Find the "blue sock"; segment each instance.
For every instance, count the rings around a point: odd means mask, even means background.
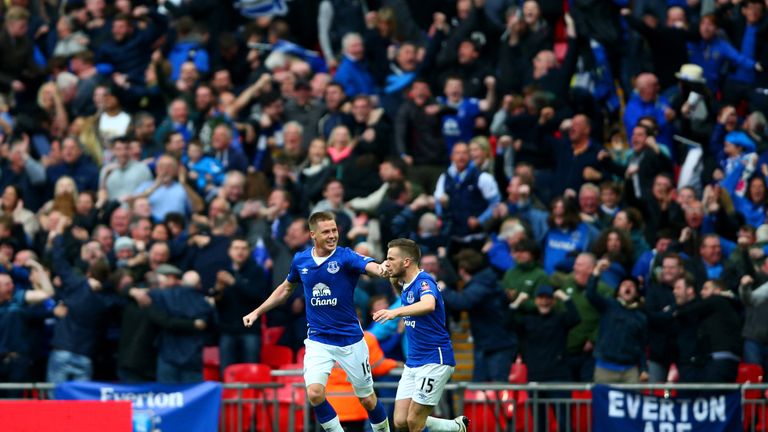
[[[373,410],[369,411],[368,412],[369,419],[372,424],[379,424],[387,420],[387,415],[386,411],[381,402],[377,399],[377,403]]]
[[[317,419],[321,424],[326,423],[331,420],[337,416],[336,412],[330,403],[326,399],[322,403],[314,407],[313,408]]]

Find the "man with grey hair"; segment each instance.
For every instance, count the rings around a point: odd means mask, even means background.
[[[599,314],[586,297],[587,284],[596,265],[596,257],[590,253],[581,253],[576,258],[572,272],[564,278],[553,278],[553,285],[563,290],[572,300],[581,318],[581,322],[570,330],[567,340],[567,350],[571,379],[576,382],[591,382],[594,374],[595,362],[593,355],[594,346],[599,323]],[[601,280],[597,287],[597,294],[611,298],[614,291]]]
[[[347,96],[351,98],[360,94],[367,95],[375,94],[375,85],[373,76],[364,58],[364,46],[362,38],[358,33],[347,33],[342,40],[343,52],[343,58],[333,79],[342,85]]]

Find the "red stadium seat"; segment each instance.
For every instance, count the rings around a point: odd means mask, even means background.
[[[283,365],[293,363],[294,355],[293,351],[288,347],[277,345],[268,345],[266,344],[262,346],[260,357],[260,362],[274,368],[278,368]]]
[[[284,333],[286,328],[281,326],[277,327],[267,327],[263,326],[262,329],[262,341],[263,345],[276,345]]]
[[[509,382],[513,384],[524,384],[528,382],[527,373],[527,367],[522,361],[521,357],[518,357],[511,367],[509,377]]]
[[[221,381],[220,370],[220,352],[219,347],[212,346],[210,347],[205,347],[203,351],[203,377],[205,381]]]
[[[296,354],[296,358],[295,363],[299,364],[303,367],[306,348],[304,347],[300,347]]]
[[[591,405],[588,403],[576,403],[571,408],[571,425],[573,432],[587,432],[592,430],[591,425]],[[589,401],[593,398],[590,390],[574,390],[571,395],[572,399],[576,401],[580,400],[585,401]]]
[[[227,403],[241,400],[267,399],[273,395],[273,390],[251,389],[238,390],[234,389],[225,389],[221,398],[225,401],[223,414],[226,431],[250,431],[256,421],[256,430],[260,432],[277,432],[272,430],[272,405],[266,401],[256,401],[232,403]],[[224,383],[265,383],[272,382],[271,367],[263,364],[246,363],[230,365],[224,370]],[[242,403],[242,412],[238,408],[237,403]]]
[[[744,390],[743,402],[744,408],[744,424],[745,430],[751,430],[764,431],[768,430],[765,405],[758,405],[756,401],[762,399],[762,390]],[[753,364],[741,363],[738,368],[737,383],[742,384],[755,384],[763,382],[763,375],[764,371],[760,365]]]
[[[303,375],[301,372],[296,375],[286,376],[279,376],[275,377],[275,381],[280,383],[289,384],[303,382]],[[295,363],[288,363],[280,366],[279,369],[284,370],[303,370],[303,365]]]

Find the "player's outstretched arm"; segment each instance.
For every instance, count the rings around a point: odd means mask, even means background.
[[[253,311],[247,315],[243,317],[243,323],[245,327],[251,327],[258,319],[261,316],[278,306],[284,303],[292,294],[297,285],[286,280],[282,283],[281,283],[263,303]]]
[[[379,264],[375,262],[370,262],[366,264],[365,269],[366,273],[370,276],[375,277],[389,278],[389,270],[387,266],[383,264]]]
[[[382,323],[399,317],[416,316],[425,315],[434,311],[436,306],[436,300],[434,296],[430,295],[424,295],[419,301],[411,305],[397,308],[380,310],[373,314],[373,319],[377,322]]]

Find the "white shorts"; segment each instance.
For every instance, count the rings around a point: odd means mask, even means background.
[[[439,402],[446,384],[452,375],[455,369],[453,366],[440,364],[428,364],[419,367],[413,368],[405,366],[397,389],[396,400],[409,399],[421,405],[428,406],[435,406]]]
[[[364,339],[352,345],[341,347],[322,343],[306,339],[305,344],[306,348],[304,362],[304,379],[306,386],[313,384],[319,384],[326,386],[331,370],[337,362],[347,375],[347,379],[352,385],[355,395],[360,398],[369,396],[374,393],[373,382],[369,360],[369,352],[368,347]]]

